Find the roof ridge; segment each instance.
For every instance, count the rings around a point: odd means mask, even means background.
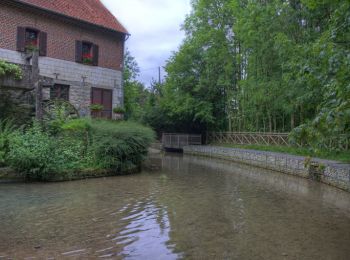
[[[127,30],[103,3],[99,0],[17,0],[17,1],[36,7],[50,11],[82,21],[86,22],[112,30],[120,32],[125,34],[129,34]]]

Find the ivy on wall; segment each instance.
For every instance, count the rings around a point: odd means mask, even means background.
[[[0,78],[7,76],[12,76],[17,80],[21,80],[23,76],[22,75],[22,70],[18,65],[12,64],[2,60],[0,60]]]

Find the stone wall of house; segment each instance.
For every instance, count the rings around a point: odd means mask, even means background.
[[[39,57],[39,62],[40,78],[44,85],[43,92],[43,100],[50,100],[50,86],[57,84],[70,85],[69,101],[79,110],[80,114],[84,116],[90,114],[89,109],[91,98],[91,87],[110,89],[113,89],[113,107],[121,106],[123,103],[122,73],[121,71],[105,68],[85,65],[78,63],[46,57]],[[23,65],[26,63],[24,54],[14,51],[4,49],[0,49],[0,58],[9,62]]]
[[[32,66],[28,65],[20,64],[13,62],[11,63],[14,63],[21,68],[22,72],[22,79],[16,79],[12,76],[5,76],[0,78],[0,86],[7,87],[13,87],[23,89],[31,89],[32,87]],[[0,48],[0,60],[1,58],[1,53],[2,53]]]
[[[22,124],[28,122],[35,113],[35,103],[34,94],[33,90],[20,88],[6,87],[0,86],[0,119],[10,118],[16,122],[14,123]]]
[[[104,32],[97,30],[92,26],[85,28],[57,19],[52,18],[49,16],[34,12],[7,4],[6,1],[0,1],[0,48],[16,51],[17,35],[17,27],[30,27],[47,33],[47,57],[74,62],[75,62],[75,45],[77,40],[91,42],[99,46],[99,62],[98,66],[115,70],[122,70],[124,46],[124,35],[115,34]]]
[[[224,159],[247,164],[263,168],[312,179],[337,187],[350,192],[350,165],[326,160],[314,159],[309,161],[303,157],[285,154],[250,150],[239,149],[210,146],[187,146],[183,148],[184,153]]]
[[[50,85],[57,84],[70,85],[69,101],[80,111],[82,115],[88,114],[88,107],[90,106],[91,92],[92,87],[108,89],[113,89],[113,107],[121,106],[123,103],[122,74],[120,71],[99,67],[83,65],[78,63],[55,59],[47,57],[39,57],[39,64],[40,76],[53,79]],[[44,99],[49,99],[50,88],[44,88]]]

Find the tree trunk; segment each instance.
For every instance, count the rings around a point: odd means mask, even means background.
[[[268,114],[269,124],[269,132],[271,133],[273,131],[272,126],[272,119],[271,114]]]
[[[232,130],[232,119],[230,114],[228,117],[228,131],[231,132]]]
[[[300,124],[303,124],[304,120],[303,115],[304,109],[303,111],[303,107],[304,106],[300,105]]]
[[[294,111],[291,115],[291,129],[292,131],[295,127],[295,118]]]

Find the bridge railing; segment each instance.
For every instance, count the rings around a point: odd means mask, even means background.
[[[181,149],[185,146],[190,145],[201,145],[202,143],[202,136],[200,135],[181,134],[171,133],[163,133],[162,137],[162,141],[163,147],[168,148]]]

